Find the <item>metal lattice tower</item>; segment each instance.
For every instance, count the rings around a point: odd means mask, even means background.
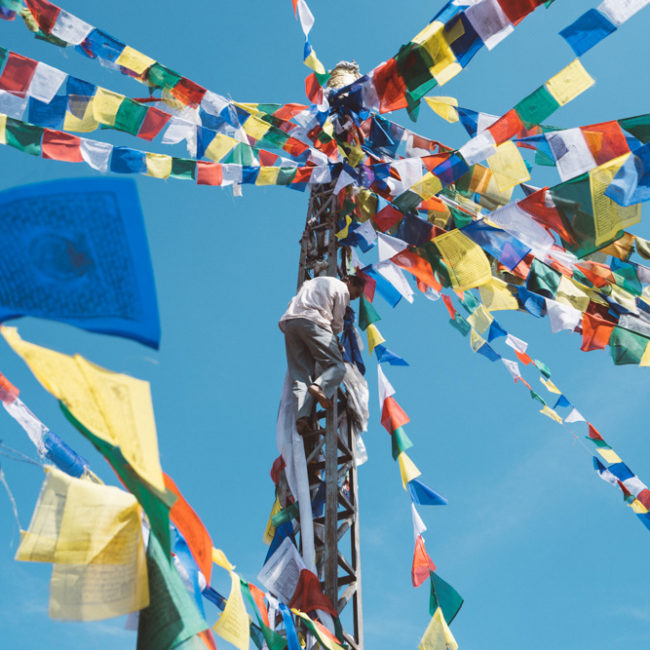
[[[350,417],[341,417],[347,410],[347,401],[344,389],[340,386],[332,409],[326,412],[317,408],[311,418],[311,433],[304,436],[305,449],[312,502],[319,491],[325,490],[325,506],[323,515],[314,517],[314,536],[317,570],[324,592],[332,602],[340,616],[348,604],[352,605],[352,628],[343,632],[343,637],[352,650],[363,650],[363,635],[357,471],[354,459],[355,442]],[[341,274],[337,261],[340,250],[341,268],[346,269],[346,247],[337,247],[336,232],[338,208],[332,185],[314,187],[311,193],[305,228],[301,241],[298,287],[306,280],[319,275],[337,276]]]

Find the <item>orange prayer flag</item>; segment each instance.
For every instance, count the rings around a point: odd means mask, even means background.
[[[387,430],[391,434],[398,428],[408,423],[410,419],[393,397],[387,397],[384,401],[382,411],[381,423]]]
[[[212,569],[212,550],[213,544],[209,533],[196,513],[184,498],[175,483],[168,475],[163,473],[165,487],[178,497],[170,511],[170,519],[177,527],[183,536],[199,568],[209,585]]]
[[[411,573],[412,581],[414,587],[418,587],[429,578],[430,572],[434,572],[436,568],[434,563],[427,553],[425,548],[424,541],[421,535],[419,535],[416,542]]]
[[[585,312],[582,319],[583,341],[581,348],[582,351],[588,351],[604,349],[608,344],[615,325],[614,324],[599,317]]]
[[[255,602],[262,617],[263,621],[267,627],[270,627],[268,612],[264,602],[264,593],[255,585],[251,583],[248,583],[249,590],[251,595]]]
[[[438,292],[442,290],[442,285],[436,280],[430,263],[419,255],[406,250],[404,250],[391,258],[392,263],[393,262],[416,277],[418,281],[432,288]]]

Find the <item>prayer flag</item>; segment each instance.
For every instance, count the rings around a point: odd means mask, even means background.
[[[429,611],[432,616],[438,608],[441,608],[446,623],[450,625],[462,606],[464,600],[456,590],[439,576],[436,572],[430,574],[431,584],[431,590]]]
[[[411,573],[412,583],[415,588],[419,587],[422,583],[426,581],[430,573],[435,571],[435,565],[427,553],[422,536],[418,534],[416,541]]]
[[[435,612],[418,646],[418,650],[458,650],[458,646],[446,622],[440,607],[438,607]]]

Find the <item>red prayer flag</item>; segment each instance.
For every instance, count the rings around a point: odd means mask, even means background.
[[[589,432],[588,437],[593,440],[603,441],[604,440],[598,431],[589,422],[588,424]]]
[[[580,127],[589,148],[597,164],[601,165],[630,151],[626,138],[617,120],[583,127]]]
[[[292,181],[292,184],[299,183],[303,182],[304,184],[310,180],[312,172],[314,168],[312,167],[299,167],[296,169],[296,173]]]
[[[585,312],[582,319],[583,341],[581,348],[582,351],[588,351],[604,349],[609,342],[613,330],[615,325],[597,316]]]
[[[380,104],[380,112],[385,113],[407,107],[407,102],[405,94],[407,90],[405,83],[398,71],[395,58],[392,58],[376,68],[373,74],[373,81]]]
[[[74,135],[64,132],[52,130],[45,128],[41,145],[42,158],[70,162],[83,162],[81,150],[81,139]]]
[[[222,167],[220,163],[201,161],[197,161],[197,184],[202,185],[207,185],[220,186],[223,180]]]
[[[176,525],[186,542],[199,568],[209,585],[212,569],[212,540],[206,528],[196,513],[184,498],[175,483],[168,475],[163,473],[165,487],[177,496],[177,500],[170,510],[171,521]]]
[[[312,73],[306,77],[305,82],[305,91],[306,95],[311,102],[315,104],[321,104],[323,97],[323,89],[318,80],[315,74],[316,73]]]
[[[19,389],[14,386],[10,383],[2,373],[0,373],[0,401],[7,403],[11,403],[18,397],[19,393]]]
[[[289,604],[289,607],[298,609],[304,612],[310,612],[316,610],[322,610],[327,612],[334,617],[338,617],[338,613],[331,601],[322,591],[320,582],[316,575],[307,569],[303,569],[300,574],[298,582],[295,591]]]
[[[531,216],[533,220],[543,227],[552,229],[556,232],[568,243],[572,245],[576,243],[574,238],[570,231],[567,227],[561,215],[549,199],[547,203],[547,192],[548,188],[543,188],[529,195],[529,196],[518,202],[518,206]]]
[[[393,262],[416,277],[418,281],[432,288],[436,291],[440,291],[443,287],[436,279],[434,275],[433,270],[429,262],[417,254],[407,251],[402,251],[391,258]]]
[[[60,8],[44,0],[26,0],[26,4],[42,31],[49,34],[51,31],[55,23],[60,12]]]
[[[521,352],[517,350],[514,350],[515,354],[518,358],[524,365],[528,365],[534,362],[532,360],[525,352]]]
[[[371,217],[375,223],[382,232],[385,232],[395,225],[403,218],[403,214],[395,208],[390,205],[387,205]]]
[[[453,303],[451,297],[447,295],[442,295],[442,298],[445,305],[450,315],[450,317],[453,321],[455,319],[456,311],[453,305]]]
[[[650,510],[650,491],[646,488],[641,491],[636,497],[636,499],[640,501],[644,506]]]
[[[500,144],[508,140],[516,135],[525,128],[519,116],[515,110],[511,109],[487,129],[494,138],[496,143]]]
[[[293,156],[299,156],[305,151],[309,148],[306,144],[290,136],[289,138],[282,147],[282,148]]]
[[[264,150],[259,150],[259,156],[258,154],[260,165],[266,167],[273,166],[275,162],[279,157],[278,155],[268,151]]]
[[[381,424],[385,427],[389,434],[391,434],[398,428],[410,422],[410,419],[393,397],[386,397],[383,404],[381,420]]]
[[[154,107],[149,107],[138,133],[138,137],[148,140],[153,140],[167,123],[171,117],[171,115]]]
[[[171,90],[173,96],[184,104],[193,107],[198,106],[206,92],[206,89],[192,81],[184,77],[183,76]]]
[[[426,551],[423,538],[419,535],[416,542],[411,573],[412,581],[414,587],[418,587],[429,578],[430,572],[434,572],[436,568],[434,563]]]
[[[38,62],[10,51],[2,74],[0,77],[0,88],[13,93],[24,95],[29,87],[35,71]]]
[[[521,20],[527,15],[536,9],[539,5],[543,4],[546,0],[499,0],[499,4],[509,20],[513,23],[519,22]]]

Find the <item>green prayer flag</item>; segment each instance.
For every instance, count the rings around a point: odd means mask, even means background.
[[[618,286],[639,297],[644,289],[638,277],[635,267],[631,264],[620,263],[613,272],[615,282]]]
[[[256,616],[260,629],[258,630],[252,623],[250,627],[252,640],[257,646],[261,650],[263,644],[258,642],[260,634],[267,645],[269,650],[284,650],[287,645],[287,640],[264,624],[258,612],[258,607],[251,594],[248,582],[240,578],[240,582],[243,594],[245,595],[252,609]]]
[[[0,47],[0,69],[1,69],[8,54],[8,51],[4,48]]]
[[[649,339],[637,333],[616,326],[613,330],[609,341],[611,356],[616,365],[634,364],[638,365],[642,358]]]
[[[121,103],[116,114],[114,124],[115,128],[126,132],[136,136],[144,120],[148,110],[146,106],[140,104],[130,99],[126,98]]]
[[[176,568],[166,556],[156,537],[151,535],[147,550],[147,564],[150,598],[150,605],[140,611],[138,625],[137,650],[160,650],[177,646],[209,627],[200,615],[196,606],[189,595]]]
[[[44,129],[41,127],[22,122],[7,116],[6,120],[5,135],[7,144],[25,153],[37,156],[41,156],[41,141]]]
[[[276,514],[271,518],[271,523],[273,527],[277,528],[282,524],[297,518],[299,513],[299,507],[297,501],[292,504],[286,508],[282,510]]]
[[[413,446],[413,444],[402,427],[398,427],[391,435],[392,447],[392,455],[394,460],[397,460],[399,454],[405,451]]]
[[[530,271],[527,288],[532,292],[543,295],[550,298],[554,298],[558,289],[562,278],[562,274],[535,258],[534,259]]]
[[[480,305],[480,303],[476,297],[469,291],[465,291],[461,303],[468,313],[473,313]]]
[[[422,202],[422,198],[417,194],[411,190],[407,190],[396,197],[391,205],[403,214],[405,214],[414,209]]]
[[[625,130],[645,144],[650,141],[650,114],[646,114],[639,116],[618,120],[619,125]]]
[[[170,177],[190,180],[195,179],[196,175],[196,161],[194,160],[174,157],[172,160],[172,168],[170,173]]]
[[[148,81],[155,86],[165,88],[173,88],[183,76],[156,62],[151,66],[148,69],[146,73]]]
[[[269,129],[264,135],[258,144],[270,147],[280,148],[288,141],[289,137],[288,135],[278,128],[274,126]]]
[[[450,325],[459,331],[463,336],[467,336],[471,329],[471,325],[467,321],[461,314],[457,312],[454,319],[449,320]]]
[[[256,162],[256,158],[250,145],[240,142],[229,152],[222,162],[230,164],[239,164],[245,166],[253,166]]]
[[[554,167],[556,164],[555,160],[553,159],[545,153],[539,150],[535,151],[535,164],[542,166],[549,166]]]
[[[544,399],[538,394],[533,390],[531,388],[530,392],[532,399],[537,400],[543,405],[546,406],[546,403]]]
[[[559,104],[544,85],[542,86],[518,103],[514,108],[518,115],[522,121],[531,124],[539,124],[543,121],[559,108]]]
[[[464,600],[453,587],[441,578],[434,572],[430,572],[431,589],[429,609],[431,615],[433,615],[439,606],[442,610],[443,616],[449,626],[462,606]]]
[[[280,167],[280,170],[276,182],[277,185],[289,185],[297,173],[297,169],[294,167]]]
[[[541,361],[536,359],[532,361],[534,364],[541,373],[542,374],[548,379],[551,377],[551,372],[547,365]]]
[[[369,325],[381,320],[381,316],[377,312],[372,303],[362,294],[360,298],[359,312],[358,321],[360,329],[365,331]]]
[[[412,92],[416,90],[431,80],[432,76],[430,69],[434,66],[434,62],[426,48],[419,44],[413,42],[409,42],[401,47],[399,52],[395,56],[397,71],[404,81],[408,90]]]
[[[470,224],[473,220],[471,216],[452,207],[450,208],[451,212],[456,228],[462,228]]]
[[[175,495],[169,491],[162,493],[152,487],[137,474],[125,459],[119,448],[111,445],[94,434],[75,418],[63,402],[59,400],[59,405],[67,419],[85,436],[106,459],[127,489],[134,495],[146,513],[153,534],[159,541],[167,557],[171,557],[171,547],[169,527],[169,510],[176,500]]]

